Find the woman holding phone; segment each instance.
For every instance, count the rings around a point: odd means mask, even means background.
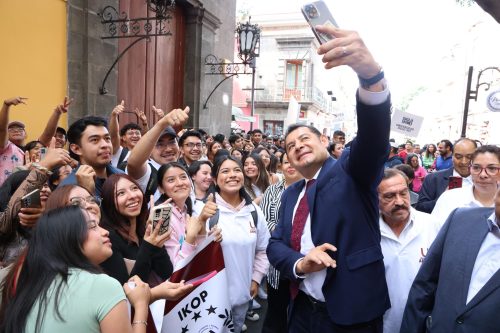
[[[165,246],[171,261],[174,265],[179,261],[185,258],[195,250],[198,244],[205,238],[206,234],[203,222],[216,212],[212,205],[205,205],[201,211],[199,218],[192,217],[193,211],[193,205],[190,197],[191,189],[191,182],[188,172],[184,166],[177,162],[171,162],[160,167],[157,175],[158,179],[159,189],[162,194],[156,204],[168,203],[172,205],[172,212],[170,221],[171,237],[166,241]]]
[[[209,220],[209,227],[217,224],[221,230],[224,239],[221,243],[228,280],[229,296],[232,309],[235,332],[240,332],[245,320],[245,316],[249,306],[249,301],[257,295],[259,283],[266,274],[269,265],[265,251],[270,236],[266,225],[266,221],[260,208],[254,204],[244,188],[244,179],[243,168],[240,161],[230,156],[224,156],[217,160],[214,166],[213,171],[216,187],[215,202],[219,210],[219,214]]]
[[[110,232],[109,236],[113,245],[113,255],[100,265],[105,271],[122,283],[126,282],[131,276],[138,275],[143,281],[148,281],[154,285],[169,278],[173,270],[172,264],[163,246],[170,236],[170,231],[160,235],[161,222],[157,224],[153,231],[152,225],[147,223],[149,214],[144,194],[135,180],[126,174],[114,174],[107,178],[103,186],[102,212],[103,210],[102,226]]]

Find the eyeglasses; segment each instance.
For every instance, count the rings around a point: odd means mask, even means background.
[[[88,205],[93,204],[91,205],[96,205],[100,207],[101,203],[101,199],[96,197],[90,196],[85,198],[81,197],[74,197],[69,200],[71,205],[78,206],[85,208],[87,204]]]
[[[126,132],[126,135],[131,136],[141,136],[141,132],[137,130],[137,131],[130,130]]]
[[[481,174],[482,171],[485,170],[486,174],[490,176],[494,176],[498,174],[500,167],[494,166],[488,166],[484,168],[478,165],[475,164],[470,166],[470,170],[471,174],[477,175]]]
[[[175,146],[178,143],[174,140],[170,140],[172,141],[162,142],[156,142],[158,143],[154,146],[157,147],[155,148],[162,149]]]
[[[12,127],[8,128],[8,131],[11,132],[24,132],[25,130],[24,128],[18,127]]]
[[[202,147],[202,143],[187,143],[185,144],[184,145],[184,146],[190,148],[188,149],[192,149],[196,147],[197,149],[201,149]]]

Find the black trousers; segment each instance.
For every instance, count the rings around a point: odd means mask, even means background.
[[[299,293],[294,302],[290,320],[290,333],[324,333],[328,332],[337,333],[383,333],[383,321],[381,317],[366,323],[361,323],[353,325],[338,325],[332,322],[327,312],[326,304],[314,301],[311,298],[301,291]]]
[[[268,282],[267,288],[268,300],[268,306],[267,311],[263,325],[262,333],[288,333],[287,322],[287,317],[290,294],[289,293],[289,281],[280,279],[278,289],[274,289]]]

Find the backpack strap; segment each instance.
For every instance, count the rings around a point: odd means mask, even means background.
[[[118,168],[124,171],[125,171],[126,166],[127,165],[123,163],[125,158],[127,155],[129,151],[128,148],[122,148],[122,150],[118,160],[117,167]]]
[[[158,186],[157,175],[158,171],[152,164],[148,162],[149,165],[151,169],[151,173],[150,177],[146,186],[145,197],[149,198],[150,195],[154,195],[156,193]]]
[[[209,219],[209,229],[212,229],[212,227],[218,224],[219,216],[219,209],[217,209],[215,214]],[[258,216],[256,208],[254,204],[252,203],[253,207],[254,205],[254,209],[255,210],[251,211],[251,215],[254,222],[255,227],[257,227],[258,220]]]

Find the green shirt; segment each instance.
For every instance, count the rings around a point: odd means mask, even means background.
[[[70,269],[67,284],[63,285],[60,295],[59,306],[59,311],[64,321],[59,320],[54,307],[56,286],[61,280],[60,275],[53,281],[47,293],[48,301],[44,319],[42,324],[40,333],[64,333],[68,332],[73,333],[85,333],[100,332],[100,323],[113,307],[121,301],[126,299],[124,292],[118,281],[105,274],[94,274],[78,269]],[[26,325],[25,332],[35,332],[36,322],[39,309],[39,300],[37,300],[34,305],[28,316]]]

